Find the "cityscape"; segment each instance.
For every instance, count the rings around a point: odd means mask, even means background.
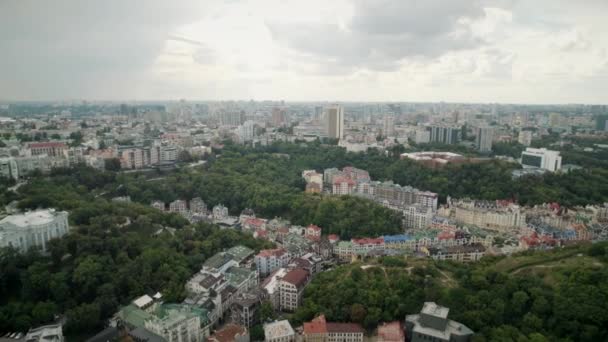
[[[277,2],[179,0],[175,4],[57,1],[56,5],[10,0],[0,6],[1,47],[8,61],[0,66],[0,126],[0,342],[229,342],[365,342],[608,341],[608,111],[603,84],[608,66],[604,29],[608,5],[594,0],[586,5],[546,0],[533,4],[504,1],[395,1]]]

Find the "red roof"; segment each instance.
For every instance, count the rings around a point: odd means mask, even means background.
[[[265,220],[257,218],[251,217],[253,218],[246,218],[243,223],[244,224],[254,226],[258,226],[258,227],[263,225],[267,222]]]
[[[65,143],[61,142],[41,142],[37,143],[31,143],[28,145],[30,149],[31,148],[41,148],[60,147],[67,147]]]
[[[373,244],[384,244],[384,240],[381,236],[380,238],[370,238],[352,239],[352,241],[353,243],[362,245]]]
[[[281,248],[277,248],[279,249],[271,249],[261,250],[258,254],[257,256],[260,257],[281,256],[284,255],[288,252],[287,251]]]
[[[346,183],[349,185],[355,185],[356,183],[351,178],[347,177],[337,177],[333,180],[333,184],[338,185],[336,184]]]
[[[327,333],[327,324],[324,315],[321,315],[309,322],[305,322],[304,325],[304,333],[305,335],[316,334],[322,334]]]
[[[442,232],[438,234],[438,239],[441,240],[445,240],[454,239],[456,235],[455,232],[446,231],[442,231]]]
[[[243,336],[247,333],[247,329],[245,327],[234,324],[228,324],[211,336],[207,338],[207,342],[228,342],[235,341],[237,336]]]
[[[323,229],[313,224],[311,224],[306,228],[310,229],[315,230],[313,231],[319,232]]]
[[[364,333],[364,330],[361,325],[353,323],[342,323],[326,322],[326,319],[324,315],[321,315],[309,322],[304,323],[304,334],[307,335],[314,334],[337,333]]]
[[[393,322],[385,323],[378,327],[378,335],[381,339],[381,340],[386,342],[399,341],[399,342],[404,341],[405,337],[403,326],[398,320]]]
[[[364,333],[364,329],[358,324],[352,323],[327,323],[327,329],[329,333]]]
[[[333,241],[338,241],[340,239],[338,235],[334,234],[330,234],[329,236],[328,234],[328,240]]]
[[[301,287],[305,284],[308,279],[309,274],[306,270],[299,268],[295,268],[297,269],[292,270],[285,275],[282,279],[284,281],[292,284],[296,286],[297,287]]]

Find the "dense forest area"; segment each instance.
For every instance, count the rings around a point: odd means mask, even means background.
[[[590,167],[565,174],[550,174],[513,179],[511,173],[519,165],[495,160],[477,164],[449,165],[440,169],[431,169],[410,160],[399,159],[397,151],[385,155],[373,150],[365,154],[347,152],[341,147],[316,143],[300,144],[278,143],[271,146],[254,148],[228,144],[220,157],[208,163],[203,171],[188,169],[173,173],[154,182],[141,175],[120,175],[117,183],[125,185],[117,193],[129,196],[145,204],[157,198],[168,202],[178,198],[188,198],[199,196],[211,205],[222,203],[235,213],[249,206],[264,217],[283,216],[306,224],[322,210],[329,199],[303,195],[304,184],[301,175],[302,170],[313,169],[320,171],[326,168],[352,166],[368,170],[373,180],[389,180],[401,185],[407,185],[439,193],[441,201],[448,196],[493,200],[498,199],[514,199],[525,205],[533,205],[548,202],[557,202],[569,206],[608,202],[608,167]],[[309,207],[300,204],[310,202],[317,203],[315,212],[308,212]],[[602,160],[593,158],[594,162],[601,166]]]
[[[255,239],[251,236],[234,230],[220,231],[216,226],[205,224],[189,225],[183,217],[163,213],[144,205],[109,201],[93,193],[95,187],[114,180],[114,175],[103,174],[83,169],[73,173],[57,172],[51,179],[38,178],[21,187],[19,208],[50,207],[69,211],[72,232],[64,238],[51,241],[48,255],[41,255],[35,251],[19,254],[9,249],[0,249],[0,331],[26,331],[29,327],[51,321],[58,314],[65,313],[66,319],[65,332],[71,336],[92,332],[103,327],[105,320],[115,313],[118,307],[143,294],[161,291],[167,301],[179,301],[183,299],[185,281],[196,272],[208,257],[231,246],[242,244],[257,250],[272,247],[270,243]],[[162,228],[167,226],[177,228],[174,234]]]
[[[338,267],[331,271],[319,274],[304,291],[304,304],[291,319],[297,323],[309,320],[320,313],[324,313],[328,320],[357,322],[372,331],[378,323],[404,319],[407,314],[418,313],[424,301],[434,301],[451,309],[449,318],[463,323],[475,331],[474,342],[491,341],[545,342],[550,341],[605,341],[608,337],[608,307],[604,304],[608,299],[608,243],[602,243],[589,247],[578,247],[548,252],[530,252],[510,257],[485,258],[478,264],[461,264],[423,260],[406,260],[394,257],[387,257],[364,267],[359,263]]]

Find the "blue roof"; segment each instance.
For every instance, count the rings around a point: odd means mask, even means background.
[[[384,239],[385,243],[392,242],[399,242],[408,241],[412,239],[413,238],[409,236],[404,234],[401,234],[397,235],[390,235],[384,236]]]

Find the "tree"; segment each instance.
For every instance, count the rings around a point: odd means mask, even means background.
[[[105,170],[110,171],[119,171],[121,168],[121,164],[120,159],[116,158],[115,158],[104,159],[106,160],[104,162]]]
[[[262,323],[270,321],[274,319],[275,317],[275,313],[271,303],[268,301],[263,301],[261,304],[260,311],[259,309],[260,320],[258,320]]]
[[[193,159],[190,153],[186,150],[183,150],[179,152],[178,157],[178,161],[183,162],[192,162]]]

